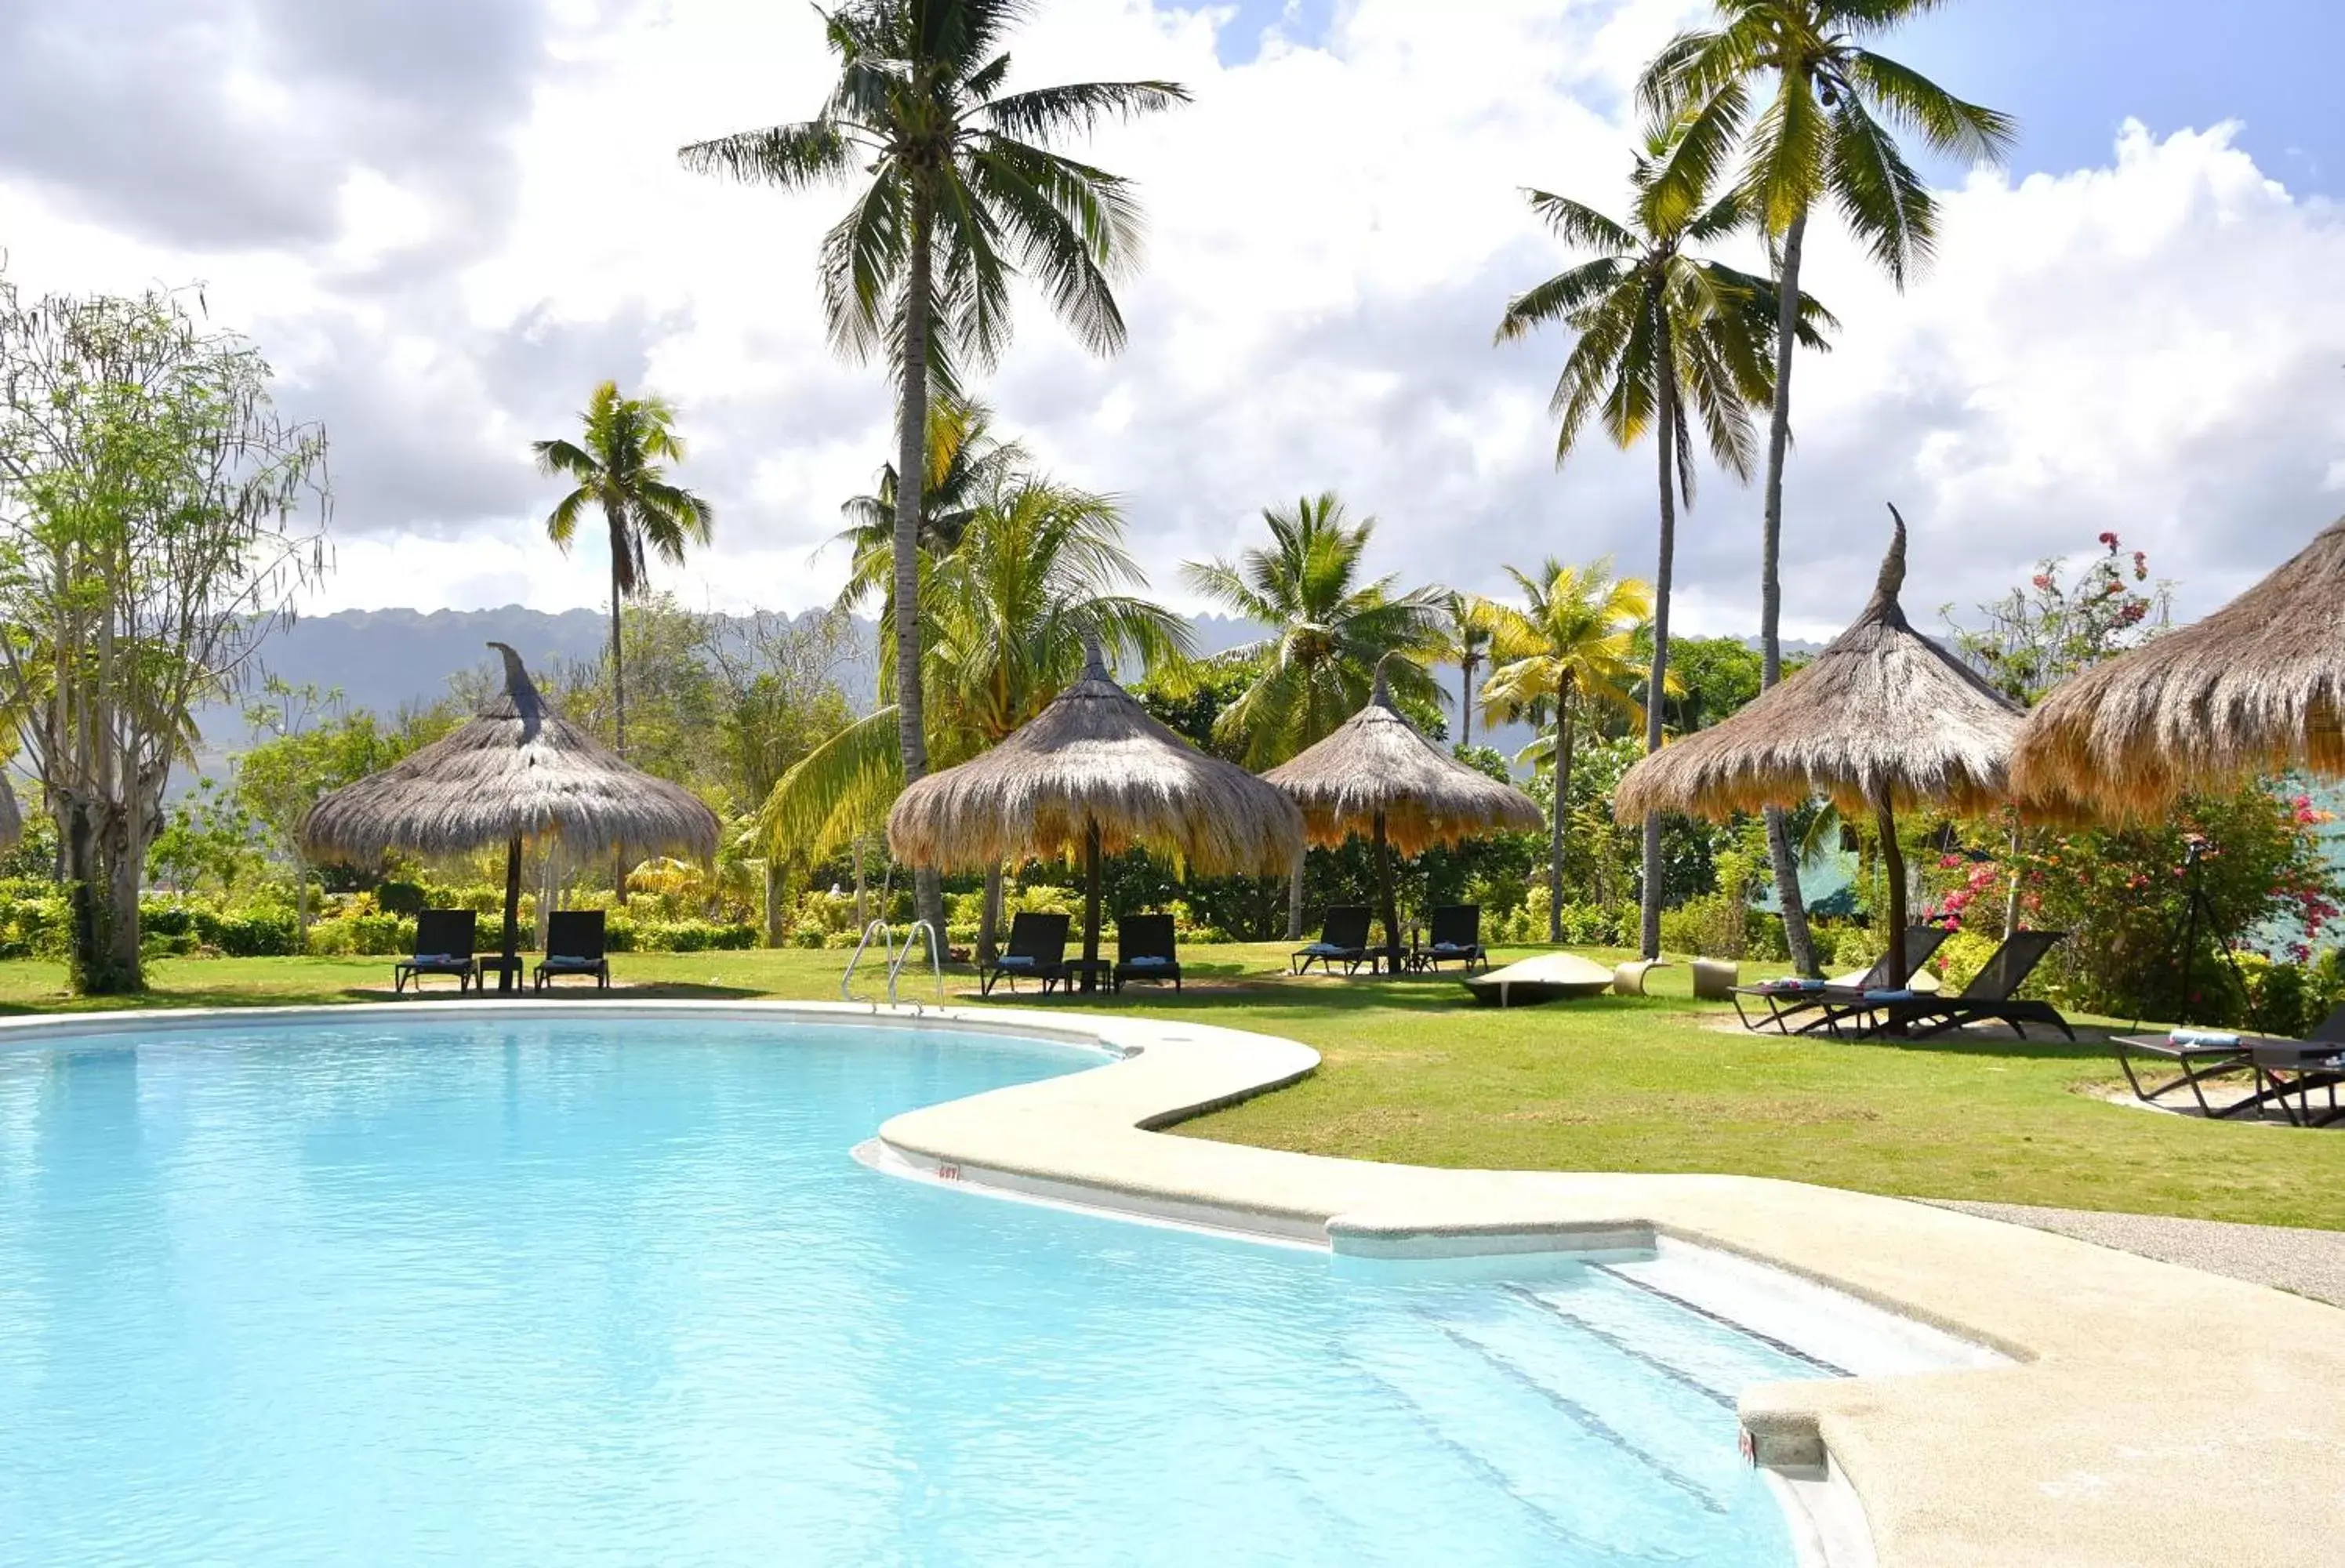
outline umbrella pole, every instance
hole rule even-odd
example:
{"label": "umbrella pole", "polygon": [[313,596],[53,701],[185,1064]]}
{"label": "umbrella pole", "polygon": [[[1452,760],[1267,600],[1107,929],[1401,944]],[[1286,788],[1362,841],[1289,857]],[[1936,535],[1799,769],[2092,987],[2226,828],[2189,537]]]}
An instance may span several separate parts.
{"label": "umbrella pole", "polygon": [[1386,974],[1396,975],[1400,970],[1401,951],[1398,937],[1397,913],[1385,813],[1377,812],[1373,818],[1373,838],[1377,874],[1381,916],[1386,933]]}
{"label": "umbrella pole", "polygon": [[1888,884],[1887,901],[1890,927],[1888,945],[1893,988],[1903,987],[1910,978],[1906,966],[1907,889],[1903,858],[1897,839],[1893,809],[1885,794],[1876,801],[1876,818],[1881,837],[1883,871]]}
{"label": "umbrella pole", "polygon": [[521,883],[522,836],[516,833],[509,841],[505,882],[504,915],[502,948],[503,966],[501,971],[500,994],[509,994],[514,989],[513,977],[517,966],[518,908]]}
{"label": "umbrella pole", "polygon": [[1096,964],[1098,960],[1101,899],[1100,863],[1101,841],[1100,831],[1095,820],[1088,824],[1085,845],[1086,870],[1084,961],[1085,965],[1081,988],[1087,994],[1096,990]]}

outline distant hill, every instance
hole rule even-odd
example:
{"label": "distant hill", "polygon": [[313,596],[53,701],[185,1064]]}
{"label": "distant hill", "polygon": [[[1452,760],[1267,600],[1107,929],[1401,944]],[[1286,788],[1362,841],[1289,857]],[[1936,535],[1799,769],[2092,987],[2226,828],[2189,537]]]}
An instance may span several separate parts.
{"label": "distant hill", "polygon": [[[405,705],[426,705],[446,696],[452,676],[489,664],[491,640],[514,646],[534,670],[563,659],[588,661],[604,655],[609,622],[604,611],[584,608],[552,612],[512,605],[490,610],[421,612],[408,609],[340,612],[303,618],[269,640],[260,652],[259,670],[291,683],[340,691],[347,704],[390,717]],[[198,714],[205,772],[216,772],[225,758],[249,744],[239,704],[214,704]],[[837,673],[841,689],[856,710],[866,713],[877,702],[876,623],[865,620],[864,654],[842,663]],[[1199,652],[1218,652],[1259,638],[1262,630],[1251,622],[1210,613],[1192,620]],[[1510,754],[1531,738],[1524,726],[1506,726],[1487,740]],[[1445,668],[1436,676],[1454,693],[1457,672]]]}

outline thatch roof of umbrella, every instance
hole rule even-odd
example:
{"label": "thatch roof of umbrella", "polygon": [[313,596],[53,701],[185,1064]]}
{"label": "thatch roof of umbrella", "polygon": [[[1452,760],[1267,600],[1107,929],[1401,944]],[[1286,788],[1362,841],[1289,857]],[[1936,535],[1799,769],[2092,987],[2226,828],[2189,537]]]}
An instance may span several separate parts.
{"label": "thatch roof of umbrella", "polygon": [[1393,705],[1381,661],[1369,703],[1323,740],[1263,776],[1296,800],[1311,843],[1334,846],[1354,833],[1366,834],[1380,815],[1387,841],[1403,855],[1414,855],[1433,845],[1484,833],[1538,829],[1545,821],[1539,808],[1527,794],[1440,752]]}
{"label": "thatch roof of umbrella", "polygon": [[322,797],[301,822],[299,835],[305,851],[318,858],[371,861],[393,847],[431,855],[472,851],[523,838],[558,837],[574,856],[626,846],[713,855],[719,828],[714,814],[688,791],[629,765],[553,711],[536,690],[514,649],[492,642],[503,658],[506,689],[457,730],[385,769]]}
{"label": "thatch roof of umbrella", "polygon": [[1940,644],[1913,629],[1898,602],[1906,568],[1907,527],[1892,506],[1894,531],[1873,594],[1859,618],[1806,666],[1731,716],[1640,761],[1624,775],[1615,793],[1615,817],[1626,824],[1657,810],[1721,818],[1742,811],[1828,795],[1847,817],[1872,812],[1879,825],[1887,893],[1891,956],[1898,974],[1905,974],[1906,885],[1893,820],[1897,811],[1925,801],[1969,813],[1992,809],[2008,800],[2008,758],[2022,723],[2022,709]]}
{"label": "thatch roof of umbrella", "polygon": [[2020,727],[2023,711],[1944,647],[1912,628],[1898,601],[1905,572],[1907,529],[1892,507],[1896,528],[1872,598],[1857,620],[1807,665],[1722,722],[1672,744],[1630,768],[1615,792],[1615,817],[1626,824],[1654,810],[1718,818],[1822,794],[1850,815],[1929,802],[1968,813],[1990,809],[2008,801],[2007,761]]}
{"label": "thatch roof of umbrella", "polygon": [[901,794],[888,817],[888,845],[898,858],[917,865],[967,870],[1081,849],[1094,828],[1102,855],[1137,845],[1181,859],[1205,875],[1283,872],[1302,851],[1302,818],[1288,796],[1244,770],[1201,751],[1154,718],[1109,676],[1095,647],[1082,676],[1027,724],[977,759],[914,782]]}
{"label": "thatch roof of umbrella", "polygon": [[2153,817],[2186,792],[2230,789],[2256,774],[2298,769],[2330,777],[2345,776],[2345,520],[2320,531],[2302,551],[2219,611],[2064,683],[2043,701],[2023,730],[2014,758],[2014,787],[2029,811],[2053,816],[2096,814],[2118,820]]}
{"label": "thatch roof of umbrella", "polygon": [[1287,795],[1239,767],[1199,750],[1155,719],[1108,675],[1096,641],[1087,639],[1085,673],[1027,724],[973,761],[922,778],[908,786],[888,814],[888,841],[896,857],[919,865],[974,869],[1079,850],[1085,861],[1084,989],[1091,989],[1100,948],[1100,857],[1136,845],[1175,857],[1209,875],[1284,871],[1303,854],[1302,816]]}

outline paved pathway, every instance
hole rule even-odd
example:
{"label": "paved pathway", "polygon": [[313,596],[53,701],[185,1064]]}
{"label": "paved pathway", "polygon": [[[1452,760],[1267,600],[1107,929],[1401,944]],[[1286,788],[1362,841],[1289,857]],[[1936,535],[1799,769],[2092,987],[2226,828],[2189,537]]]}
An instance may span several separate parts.
{"label": "paved pathway", "polygon": [[2041,1229],[2171,1263],[2280,1289],[2345,1308],[2345,1232],[1993,1203],[1931,1200],[1935,1206]]}

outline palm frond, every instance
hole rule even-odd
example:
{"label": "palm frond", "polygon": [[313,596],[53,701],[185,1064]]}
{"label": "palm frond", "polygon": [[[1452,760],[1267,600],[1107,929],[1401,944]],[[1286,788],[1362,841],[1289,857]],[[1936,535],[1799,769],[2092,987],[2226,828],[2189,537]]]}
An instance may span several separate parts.
{"label": "palm frond", "polygon": [[980,119],[995,130],[1022,141],[1046,141],[1061,135],[1089,133],[1103,120],[1128,120],[1189,103],[1192,97],[1181,85],[1170,81],[1142,80],[1071,84],[1031,90],[992,99],[979,111]]}

